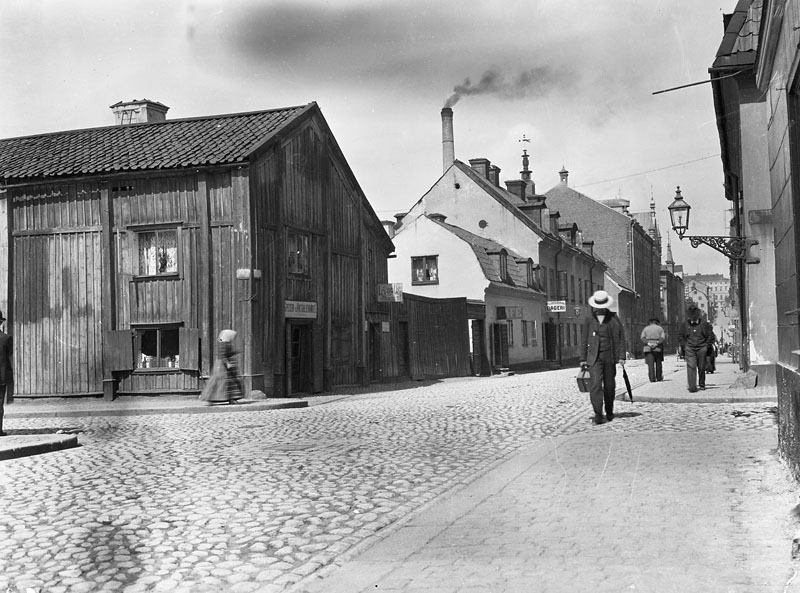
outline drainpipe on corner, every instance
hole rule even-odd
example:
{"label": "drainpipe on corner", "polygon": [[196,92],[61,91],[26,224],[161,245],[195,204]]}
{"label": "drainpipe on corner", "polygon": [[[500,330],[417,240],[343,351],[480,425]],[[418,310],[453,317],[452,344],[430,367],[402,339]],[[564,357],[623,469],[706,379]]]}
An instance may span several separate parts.
{"label": "drainpipe on corner", "polygon": [[[560,289],[560,278],[558,264],[559,254],[564,250],[564,241],[560,236],[556,236],[559,242],[559,250],[556,252],[554,261],[557,294],[557,298],[561,298]],[[560,368],[563,366],[562,361],[562,344],[561,342],[562,336],[560,316],[560,312],[557,312],[557,330],[556,334],[558,363]]]}

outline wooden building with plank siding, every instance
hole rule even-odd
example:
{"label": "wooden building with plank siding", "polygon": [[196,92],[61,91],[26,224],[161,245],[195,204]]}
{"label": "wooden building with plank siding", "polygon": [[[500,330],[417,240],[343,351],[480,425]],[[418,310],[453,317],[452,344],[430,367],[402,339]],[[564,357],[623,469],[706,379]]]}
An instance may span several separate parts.
{"label": "wooden building with plank siding", "polygon": [[489,374],[487,354],[479,352],[477,361],[472,359],[469,325],[479,322],[482,326],[485,316],[485,306],[483,302],[473,301],[463,297],[449,298],[431,298],[403,292],[401,302],[378,303],[378,308],[367,312],[370,331],[369,350],[381,353],[373,359],[380,362],[380,367],[372,367],[370,379],[374,381],[388,381],[407,378],[417,380],[480,375],[483,364],[484,374]]}
{"label": "wooden building with plank siding", "polygon": [[316,103],[266,111],[166,121],[166,106],[145,100],[111,106],[128,124],[0,140],[0,225],[0,301],[15,343],[16,397],[198,393],[211,372],[217,335],[223,328],[235,329],[245,389],[273,396],[328,390],[334,385],[368,382],[371,359],[381,354],[368,348],[365,313],[377,300],[377,285],[387,282],[386,259],[393,250],[392,242],[366,199]]}

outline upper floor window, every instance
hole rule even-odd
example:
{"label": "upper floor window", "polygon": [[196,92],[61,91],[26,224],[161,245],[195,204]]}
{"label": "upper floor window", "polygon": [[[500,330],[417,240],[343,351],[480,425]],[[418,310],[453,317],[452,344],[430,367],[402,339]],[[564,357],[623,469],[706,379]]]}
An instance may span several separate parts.
{"label": "upper floor window", "polygon": [[531,288],[539,288],[539,266],[534,265],[532,260],[528,259],[526,264],[527,278],[527,286]]}
{"label": "upper floor window", "polygon": [[438,265],[438,255],[430,255],[428,256],[412,257],[412,284],[439,284]]}
{"label": "upper floor window", "polygon": [[176,227],[170,229],[158,229],[137,232],[138,246],[139,275],[146,276],[178,274],[178,235],[179,231]]}
{"label": "upper floor window", "polygon": [[501,280],[505,282],[509,281],[508,266],[508,258],[506,250],[502,250],[499,255],[499,259],[500,275]]}
{"label": "upper floor window", "polygon": [[287,236],[288,272],[292,274],[305,275],[310,275],[310,235],[293,231],[289,231]]}

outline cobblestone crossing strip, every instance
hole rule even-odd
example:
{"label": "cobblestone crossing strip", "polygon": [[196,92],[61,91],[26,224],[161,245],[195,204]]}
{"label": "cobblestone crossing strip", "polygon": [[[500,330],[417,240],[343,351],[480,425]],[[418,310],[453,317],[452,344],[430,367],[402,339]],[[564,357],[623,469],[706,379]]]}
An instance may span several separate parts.
{"label": "cobblestone crossing strip", "polygon": [[[499,378],[453,379],[431,386],[357,395],[304,409],[228,414],[14,419],[8,428],[80,431],[81,448],[0,462],[0,591],[57,593],[174,591],[184,592],[279,593],[358,549],[377,534],[455,487],[467,487],[478,473],[486,472],[511,455],[555,438],[592,432],[588,399],[574,388],[574,369]],[[713,404],[669,405],[617,402],[620,420],[601,427],[605,434],[623,437],[700,433],[776,435],[774,416],[770,404]],[[658,452],[668,437],[643,448],[647,463],[657,462]],[[630,365],[632,380],[643,380],[647,368]],[[757,453],[758,463],[778,467],[776,461]],[[586,538],[591,539],[593,527],[587,524]]]}

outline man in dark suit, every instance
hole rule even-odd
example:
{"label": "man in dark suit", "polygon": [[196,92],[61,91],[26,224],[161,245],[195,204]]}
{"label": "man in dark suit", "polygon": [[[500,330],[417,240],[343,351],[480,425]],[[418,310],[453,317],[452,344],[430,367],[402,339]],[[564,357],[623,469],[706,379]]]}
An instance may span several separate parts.
{"label": "man in dark suit", "polygon": [[679,347],[685,358],[686,362],[688,391],[693,393],[705,389],[706,355],[708,347],[715,340],[713,329],[709,323],[704,320],[701,312],[695,303],[691,303],[687,310],[687,319],[682,325],[678,335]]}
{"label": "man in dark suit", "polygon": [[[13,383],[12,358],[12,337],[0,329],[0,436],[7,436],[3,429],[3,422],[4,406],[8,387]],[[0,325],[6,321],[1,310],[0,312]]]}
{"label": "man in dark suit", "polygon": [[[617,361],[624,368],[626,357],[626,342],[622,324],[616,313],[610,310],[615,300],[605,291],[599,289],[587,300],[592,309],[592,316],[585,321],[583,326],[580,356],[582,370],[588,369],[590,376],[590,399],[594,413],[593,424],[602,424],[607,420],[614,420],[614,407],[616,367]],[[606,414],[603,416],[604,405]]]}

